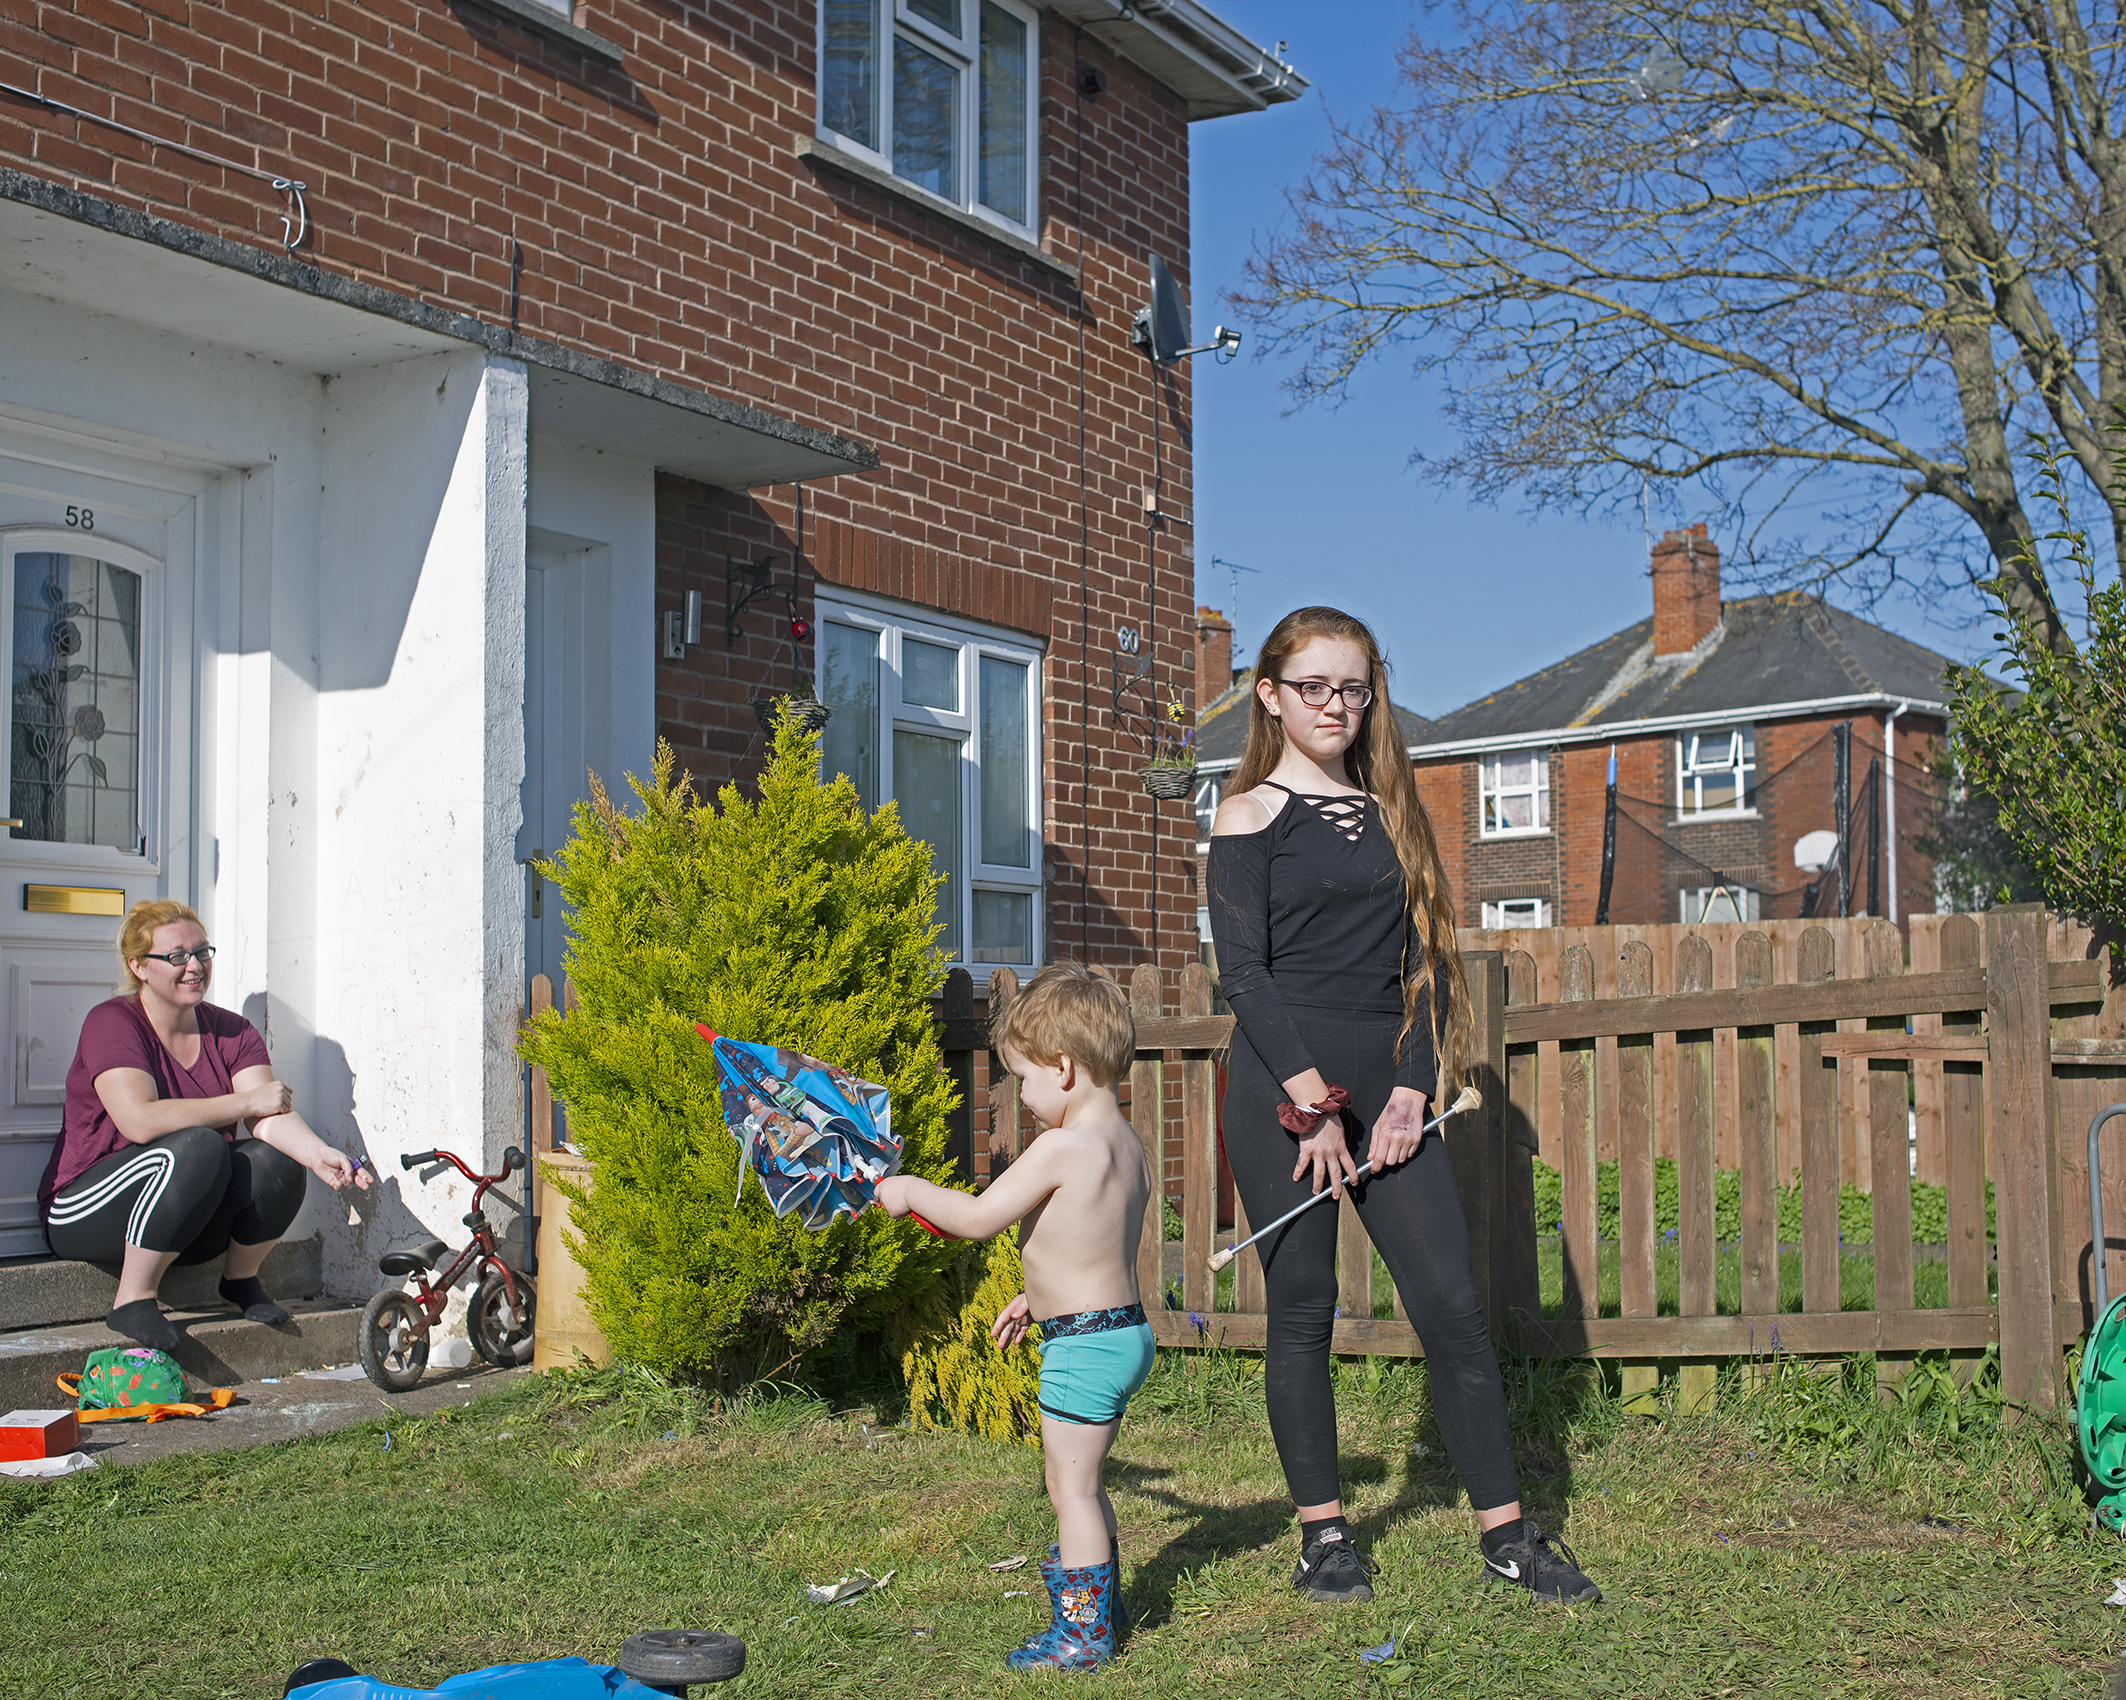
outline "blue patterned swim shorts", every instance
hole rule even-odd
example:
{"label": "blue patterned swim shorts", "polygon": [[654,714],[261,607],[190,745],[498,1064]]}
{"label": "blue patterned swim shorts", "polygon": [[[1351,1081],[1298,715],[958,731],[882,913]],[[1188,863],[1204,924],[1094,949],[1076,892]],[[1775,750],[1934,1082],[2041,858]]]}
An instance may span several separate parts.
{"label": "blue patterned swim shorts", "polygon": [[1153,1337],[1141,1304],[1059,1315],[1038,1322],[1042,1332],[1039,1402],[1042,1411],[1061,1420],[1088,1425],[1111,1423],[1121,1418],[1129,1400],[1146,1380],[1155,1358]]}

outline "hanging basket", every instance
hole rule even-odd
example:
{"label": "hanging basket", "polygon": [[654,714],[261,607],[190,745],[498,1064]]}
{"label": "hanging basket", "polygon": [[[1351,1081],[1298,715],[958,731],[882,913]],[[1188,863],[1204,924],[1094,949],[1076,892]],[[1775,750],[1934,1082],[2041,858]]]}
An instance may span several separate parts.
{"label": "hanging basket", "polygon": [[813,732],[823,727],[830,717],[831,709],[809,691],[753,699],[751,705],[764,732],[773,736],[778,710],[790,718],[804,731]]}
{"label": "hanging basket", "polygon": [[1140,770],[1140,779],[1145,791],[1155,798],[1165,800],[1183,799],[1192,795],[1197,780],[1194,766],[1148,765]]}

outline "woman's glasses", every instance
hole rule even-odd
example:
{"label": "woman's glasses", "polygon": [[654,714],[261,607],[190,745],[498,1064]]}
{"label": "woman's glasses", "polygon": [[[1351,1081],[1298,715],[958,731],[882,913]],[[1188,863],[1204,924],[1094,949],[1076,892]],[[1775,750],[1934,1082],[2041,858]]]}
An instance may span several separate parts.
{"label": "woman's glasses", "polygon": [[1374,694],[1370,686],[1360,685],[1333,686],[1324,681],[1316,680],[1297,681],[1282,680],[1278,681],[1295,692],[1307,707],[1317,709],[1325,707],[1333,696],[1340,696],[1345,707],[1355,712],[1364,710],[1370,703]]}
{"label": "woman's glasses", "polygon": [[165,962],[181,972],[191,960],[197,960],[203,964],[210,964],[215,954],[215,947],[207,945],[191,951],[177,950],[161,955],[151,955],[145,959]]}

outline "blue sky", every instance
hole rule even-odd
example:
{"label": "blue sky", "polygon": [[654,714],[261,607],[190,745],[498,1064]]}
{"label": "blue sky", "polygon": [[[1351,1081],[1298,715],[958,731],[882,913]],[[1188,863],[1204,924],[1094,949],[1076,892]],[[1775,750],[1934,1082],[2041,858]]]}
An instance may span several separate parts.
{"label": "blue sky", "polygon": [[[1482,506],[1412,468],[1411,453],[1448,444],[1435,402],[1393,357],[1372,367],[1340,408],[1294,412],[1279,387],[1289,361],[1252,358],[1253,340],[1226,366],[1198,356],[1194,366],[1197,601],[1231,611],[1233,578],[1213,557],[1257,568],[1239,577],[1237,657],[1247,659],[1276,616],[1303,601],[1339,603],[1373,623],[1395,665],[1395,698],[1418,712],[1437,716],[1642,618],[1651,608],[1640,525]],[[1261,113],[1193,125],[1193,310],[1196,340],[1207,340],[1251,248],[1284,214],[1283,190],[1300,179],[1325,136],[1325,112],[1354,115],[1391,92],[1394,49],[1418,14],[1406,0],[1212,0],[1219,15],[1264,45],[1288,38],[1287,57],[1314,85],[1302,100]],[[1986,633],[1928,617],[1908,600],[1890,600],[1867,616],[1955,659],[1977,659]],[[1706,515],[1655,507],[1655,532]]]}

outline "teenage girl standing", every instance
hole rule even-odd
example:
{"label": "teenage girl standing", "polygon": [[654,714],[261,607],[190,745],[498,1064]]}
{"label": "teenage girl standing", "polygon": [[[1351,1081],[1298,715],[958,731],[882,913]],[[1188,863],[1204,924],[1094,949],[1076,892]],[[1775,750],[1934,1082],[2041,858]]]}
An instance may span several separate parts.
{"label": "teenage girl standing", "polygon": [[[1246,747],[1214,826],[1208,859],[1211,919],[1223,991],[1237,1018],[1222,1119],[1228,1158],[1250,1221],[1270,1222],[1327,1185],[1339,1193],[1369,1156],[1377,1167],[1350,1192],[1425,1347],[1431,1395],[1441,1434],[1478,1517],[1486,1580],[1517,1583],[1541,1597],[1583,1603],[1601,1598],[1565,1547],[1522,1517],[1500,1376],[1473,1279],[1466,1227],[1444,1142],[1420,1137],[1429,1102],[1452,1096],[1472,1019],[1439,852],[1387,699],[1385,668],[1370,629],[1342,611],[1311,606],[1285,616],[1261,647]],[[1329,1352],[1336,1306],[1336,1211],[1316,1208],[1259,1244],[1267,1297],[1266,1395],[1272,1434],[1300,1517],[1302,1550],[1293,1583],[1313,1600],[1369,1600],[1369,1563],[1356,1552],[1341,1504]],[[1349,1093],[1349,1110],[1313,1115],[1335,1085]]]}

